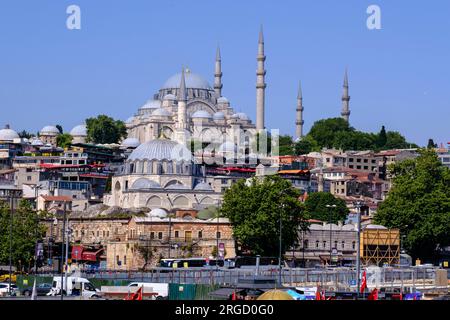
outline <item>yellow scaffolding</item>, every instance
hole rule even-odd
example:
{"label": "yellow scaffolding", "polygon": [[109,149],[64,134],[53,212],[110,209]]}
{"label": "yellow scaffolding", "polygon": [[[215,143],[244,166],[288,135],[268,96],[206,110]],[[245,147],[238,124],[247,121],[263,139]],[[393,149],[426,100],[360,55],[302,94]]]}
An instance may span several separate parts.
{"label": "yellow scaffolding", "polygon": [[398,229],[380,229],[382,228],[370,229],[365,228],[361,233],[360,246],[361,261],[365,265],[374,265],[381,266],[386,263],[390,265],[399,264],[400,262],[400,234]]}

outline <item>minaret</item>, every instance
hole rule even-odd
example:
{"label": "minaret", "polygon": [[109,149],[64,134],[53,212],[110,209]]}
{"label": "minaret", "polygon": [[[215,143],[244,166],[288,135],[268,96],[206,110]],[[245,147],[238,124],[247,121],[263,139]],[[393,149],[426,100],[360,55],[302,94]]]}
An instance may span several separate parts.
{"label": "minaret", "polygon": [[222,95],[222,90],[223,86],[222,81],[221,60],[220,47],[218,46],[217,48],[215,66],[215,72],[214,76],[215,76],[214,86],[216,97],[216,98],[220,98]]}
{"label": "minaret", "polygon": [[297,99],[296,118],[296,135],[297,139],[301,139],[303,136],[303,127],[304,123],[303,116],[303,111],[304,111],[302,94],[301,83],[299,83],[298,95]]}
{"label": "minaret", "polygon": [[348,123],[349,121],[350,112],[349,103],[350,99],[349,92],[348,77],[347,70],[346,68],[344,79],[343,91],[342,102],[342,110],[341,115]]}
{"label": "minaret", "polygon": [[261,25],[261,29],[259,35],[258,47],[257,64],[257,68],[256,99],[256,129],[261,130],[265,128],[264,121],[265,95],[265,90],[266,86],[265,79],[266,71],[264,68],[264,64],[266,57],[264,54],[264,45],[263,30]]}
{"label": "minaret", "polygon": [[186,119],[186,105],[187,97],[186,93],[185,76],[185,71],[183,66],[181,77],[180,87],[178,93],[178,128],[183,129],[185,129],[187,124]]}

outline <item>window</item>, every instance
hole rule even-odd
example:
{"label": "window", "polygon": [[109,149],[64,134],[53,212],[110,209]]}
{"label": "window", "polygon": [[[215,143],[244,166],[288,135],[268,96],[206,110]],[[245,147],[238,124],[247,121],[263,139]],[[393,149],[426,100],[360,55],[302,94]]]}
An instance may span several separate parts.
{"label": "window", "polygon": [[97,229],[97,237],[99,237],[99,231]]}
{"label": "window", "polygon": [[319,248],[319,240],[317,240],[316,243],[316,248]]}
{"label": "window", "polygon": [[124,256],[124,260],[123,258],[124,264],[125,266],[127,264],[127,260],[125,254]]}
{"label": "window", "polygon": [[326,158],[326,162],[329,163],[330,162],[330,158]]}
{"label": "window", "polygon": [[359,165],[358,164],[357,169],[361,169],[361,166]]}
{"label": "window", "polygon": [[368,166],[364,166],[364,170],[368,170]]}
{"label": "window", "polygon": [[221,232],[216,232],[216,238],[219,239],[221,238]]}
{"label": "window", "polygon": [[359,159],[358,157],[357,162],[360,163],[361,161],[360,157]]}
{"label": "window", "polygon": [[342,241],[341,245],[342,251],[345,247],[345,241]]}
{"label": "window", "polygon": [[305,240],[304,243],[304,248],[307,249],[308,247],[308,243],[309,245],[308,240]]}
{"label": "window", "polygon": [[119,259],[120,259],[118,254],[116,257],[116,264],[119,265]]}
{"label": "window", "polygon": [[353,158],[349,158],[349,162],[353,162]]}
{"label": "window", "polygon": [[354,240],[352,243],[352,249],[355,249],[356,245],[356,243]]}
{"label": "window", "polygon": [[150,234],[150,239],[154,239],[155,238],[155,234],[156,233],[152,232]]}
{"label": "window", "polygon": [[106,234],[105,230],[104,229],[102,233],[103,235],[104,238]]}
{"label": "window", "polygon": [[27,181],[31,181],[31,176],[27,176]]}
{"label": "window", "polygon": [[353,169],[355,167],[353,165],[349,165],[349,168]]}
{"label": "window", "polygon": [[375,164],[376,162],[375,158],[374,160],[373,158],[371,161],[372,164]]}
{"label": "window", "polygon": [[326,241],[323,241],[323,248],[326,248]]}
{"label": "window", "polygon": [[337,250],[338,246],[338,241],[335,241],[334,244],[334,248],[336,248]]}
{"label": "window", "polygon": [[202,238],[203,235],[201,230],[199,231],[198,232],[198,238]]}
{"label": "window", "polygon": [[175,238],[178,238],[179,236],[179,231],[175,231]]}
{"label": "window", "polygon": [[107,233],[107,237],[109,237],[109,230],[105,233]]}
{"label": "window", "polygon": [[364,159],[364,163],[368,163],[368,159]]}
{"label": "window", "polygon": [[125,181],[125,190],[128,190],[128,181],[129,180]]}
{"label": "window", "polygon": [[160,241],[163,237],[163,233],[162,232],[158,232],[158,239],[160,239]]}

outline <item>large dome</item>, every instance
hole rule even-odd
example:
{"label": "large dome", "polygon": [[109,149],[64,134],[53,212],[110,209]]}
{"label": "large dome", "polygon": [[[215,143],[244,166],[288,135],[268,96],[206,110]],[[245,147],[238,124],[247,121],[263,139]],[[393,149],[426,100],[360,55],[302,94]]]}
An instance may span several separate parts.
{"label": "large dome", "polygon": [[[190,72],[190,70],[186,70],[185,74],[185,78],[186,88],[199,89],[205,89],[212,90],[212,88],[206,80],[201,76],[197,74]],[[176,89],[180,87],[181,79],[181,73],[178,73],[167,80],[161,89]]]}
{"label": "large dome", "polygon": [[161,139],[156,139],[142,144],[133,151],[130,155],[128,159],[129,161],[142,160],[164,160],[187,161],[192,161],[192,154],[185,146],[178,143],[174,141]]}
{"label": "large dome", "polygon": [[12,141],[12,140],[20,138],[16,131],[15,131],[11,129],[7,128],[5,129],[1,129],[0,132],[0,140],[8,141]]}
{"label": "large dome", "polygon": [[73,136],[83,136],[83,137],[87,136],[87,130],[86,125],[79,125],[75,127],[70,131],[70,135]]}

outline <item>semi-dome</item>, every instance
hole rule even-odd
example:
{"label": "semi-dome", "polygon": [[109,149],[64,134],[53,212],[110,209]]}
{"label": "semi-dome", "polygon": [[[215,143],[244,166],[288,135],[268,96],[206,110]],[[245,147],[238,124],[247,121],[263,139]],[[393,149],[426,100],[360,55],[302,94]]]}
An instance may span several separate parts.
{"label": "semi-dome", "polygon": [[154,111],[153,111],[151,115],[154,116],[162,116],[167,117],[171,116],[171,113],[165,109],[161,108],[159,108]]}
{"label": "semi-dome", "polygon": [[124,140],[123,140],[121,144],[122,147],[131,148],[136,148],[140,145],[140,141],[136,138],[128,138]]}
{"label": "semi-dome", "polygon": [[223,112],[219,111],[220,112],[216,112],[213,116],[213,120],[224,120],[225,118],[225,114]]}
{"label": "semi-dome", "polygon": [[219,152],[223,153],[227,153],[228,152],[233,153],[237,152],[237,147],[233,142],[227,141],[226,141],[219,146],[218,151]]}
{"label": "semi-dome", "polygon": [[174,141],[162,139],[155,139],[142,144],[133,151],[130,155],[128,159],[129,161],[140,160],[163,160],[186,161],[192,161],[192,154],[185,146]]}
{"label": "semi-dome", "polygon": [[227,103],[230,101],[225,97],[221,97],[217,99],[217,102],[220,103]]}
{"label": "semi-dome", "polygon": [[139,190],[140,189],[144,189],[161,188],[160,184],[152,180],[151,180],[144,178],[140,178],[134,182],[131,187],[131,189]]}
{"label": "semi-dome", "polygon": [[45,127],[41,129],[40,134],[43,135],[59,135],[60,133],[60,132],[56,126],[48,125],[50,126],[45,126]]}
{"label": "semi-dome", "polygon": [[161,102],[158,100],[149,100],[139,109],[157,109],[161,107]]}
{"label": "semi-dome", "polygon": [[199,119],[197,118],[206,119],[210,119],[212,118],[210,114],[206,111],[202,110],[197,110],[199,111],[194,112],[191,117],[191,118],[195,118]]}
{"label": "semi-dome", "polygon": [[[199,89],[203,89],[212,90],[212,88],[206,80],[201,76],[197,74],[191,72],[187,69],[185,73],[185,80],[186,88]],[[161,89],[176,89],[180,87],[181,79],[181,73],[177,73],[168,79],[165,83]]]}
{"label": "semi-dome", "polygon": [[213,190],[210,184],[205,182],[201,182],[197,184],[194,188],[194,190],[199,191],[213,191]]}
{"label": "semi-dome", "polygon": [[6,128],[0,130],[0,140],[8,141],[12,141],[12,140],[20,138],[16,131],[13,130],[8,128]]}
{"label": "semi-dome", "polygon": [[160,218],[162,219],[167,217],[168,216],[167,212],[163,209],[159,208],[154,208],[156,209],[153,209],[146,215],[152,217]]}
{"label": "semi-dome", "polygon": [[168,94],[164,96],[163,99],[163,100],[167,100],[172,101],[176,100],[176,96],[173,94]]}
{"label": "semi-dome", "polygon": [[70,135],[75,137],[78,136],[83,136],[83,137],[87,136],[87,129],[86,125],[79,125],[75,127],[70,131]]}

